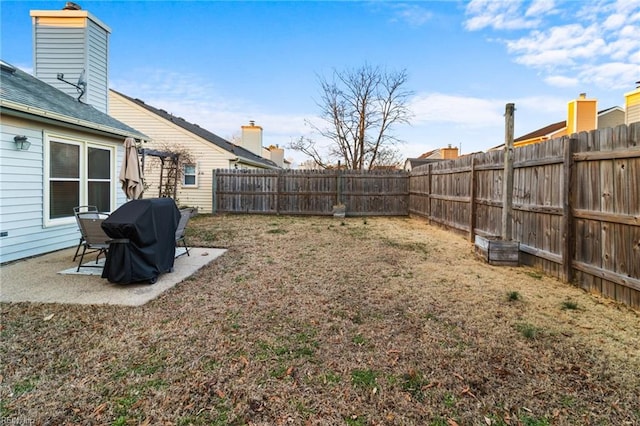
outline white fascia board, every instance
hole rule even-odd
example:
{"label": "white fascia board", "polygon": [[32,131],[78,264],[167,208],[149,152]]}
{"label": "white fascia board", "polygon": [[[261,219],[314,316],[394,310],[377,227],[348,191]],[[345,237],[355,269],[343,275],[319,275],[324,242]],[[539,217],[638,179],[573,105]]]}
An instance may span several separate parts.
{"label": "white fascia board", "polygon": [[19,112],[25,113],[31,116],[40,117],[59,122],[73,125],[116,135],[137,138],[135,139],[145,140],[149,139],[148,136],[139,133],[129,132],[125,130],[112,127],[84,120],[45,110],[5,100],[0,99],[0,107]]}

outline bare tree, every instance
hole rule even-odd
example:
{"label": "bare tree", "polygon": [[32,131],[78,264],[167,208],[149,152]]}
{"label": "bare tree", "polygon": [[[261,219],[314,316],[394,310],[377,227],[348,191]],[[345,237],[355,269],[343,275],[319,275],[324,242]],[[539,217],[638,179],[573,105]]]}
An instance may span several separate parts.
{"label": "bare tree", "polygon": [[410,114],[407,104],[411,93],[404,88],[408,78],[405,70],[389,73],[378,67],[365,65],[357,69],[340,72],[334,70],[332,81],[320,77],[321,97],[318,105],[321,109],[320,116],[326,124],[322,127],[309,123],[311,127],[330,142],[327,152],[322,152],[316,141],[303,136],[290,144],[289,148],[299,151],[310,157],[321,167],[326,167],[336,160],[341,160],[347,168],[360,170],[382,165],[398,151],[397,146],[398,140],[393,134],[392,129],[395,124],[409,123]]}
{"label": "bare tree", "polygon": [[[182,145],[165,143],[158,144],[159,148],[154,150],[157,154],[146,157],[144,163],[144,168],[143,173],[152,178],[144,180],[145,191],[151,189],[152,181],[154,190],[159,190],[159,196],[173,198],[175,189],[176,189],[184,174],[184,166],[194,164],[195,158],[188,148]],[[162,174],[162,180],[159,179]],[[179,200],[176,199],[177,204]]]}

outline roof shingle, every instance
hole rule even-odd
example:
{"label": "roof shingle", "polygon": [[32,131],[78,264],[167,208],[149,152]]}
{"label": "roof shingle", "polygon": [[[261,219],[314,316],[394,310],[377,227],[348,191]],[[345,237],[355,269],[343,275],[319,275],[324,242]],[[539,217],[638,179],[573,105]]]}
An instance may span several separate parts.
{"label": "roof shingle", "polygon": [[175,116],[162,109],[157,108],[150,105],[139,99],[130,97],[116,90],[110,89],[113,92],[126,99],[172,123],[192,133],[237,156],[255,163],[258,163],[270,168],[278,168],[278,166],[272,161],[259,156],[244,148],[234,144],[211,132],[203,128],[196,124],[187,121],[180,117]]}
{"label": "roof shingle", "polygon": [[15,67],[1,60],[0,101],[4,113],[13,110],[72,124],[95,129],[122,136],[129,136],[139,139],[149,139],[144,134],[87,104],[81,102],[50,85]]}

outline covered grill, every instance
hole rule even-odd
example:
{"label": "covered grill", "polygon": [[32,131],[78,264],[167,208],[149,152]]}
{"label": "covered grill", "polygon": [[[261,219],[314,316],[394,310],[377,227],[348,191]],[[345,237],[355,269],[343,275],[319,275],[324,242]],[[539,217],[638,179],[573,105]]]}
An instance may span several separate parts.
{"label": "covered grill", "polygon": [[160,274],[172,271],[175,257],[175,234],[180,218],[180,213],[173,199],[169,198],[131,200],[117,209],[102,223],[102,227],[106,234],[113,239],[110,244],[102,276],[111,282],[124,284],[145,281],[155,283]]}

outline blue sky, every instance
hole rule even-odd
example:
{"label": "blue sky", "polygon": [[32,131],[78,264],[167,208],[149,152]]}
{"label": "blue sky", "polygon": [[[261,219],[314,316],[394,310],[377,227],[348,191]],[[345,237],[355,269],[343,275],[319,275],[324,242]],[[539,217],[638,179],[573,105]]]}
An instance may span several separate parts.
{"label": "blue sky", "polygon": [[[598,109],[624,105],[624,94],[634,89],[640,77],[640,0],[602,1],[517,0],[427,1],[290,1],[218,2],[214,1],[75,1],[110,27],[110,87],[198,124],[227,139],[234,138],[251,119],[264,128],[263,145],[277,144],[283,146],[302,135],[314,137],[305,121],[318,121],[319,76],[330,77],[331,72],[357,68],[366,63],[392,70],[406,69],[409,77],[406,88],[414,92],[410,102],[413,118],[410,126],[397,127],[395,134],[406,142],[399,147],[406,158],[450,144],[461,147],[462,153],[486,150],[504,141],[504,107],[509,102],[515,103],[515,137],[566,118],[567,103],[584,91],[589,98],[598,98]],[[32,28],[29,10],[60,10],[66,1],[1,1],[1,58],[29,72],[32,68]],[[299,163],[304,157],[287,149],[286,156]]]}

